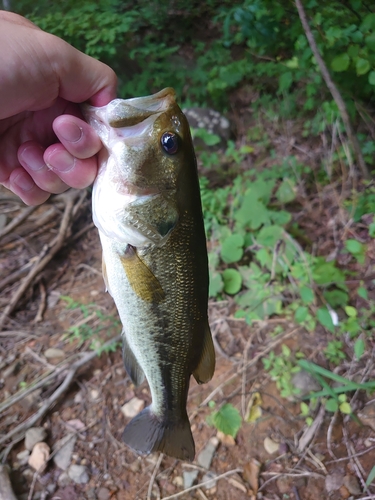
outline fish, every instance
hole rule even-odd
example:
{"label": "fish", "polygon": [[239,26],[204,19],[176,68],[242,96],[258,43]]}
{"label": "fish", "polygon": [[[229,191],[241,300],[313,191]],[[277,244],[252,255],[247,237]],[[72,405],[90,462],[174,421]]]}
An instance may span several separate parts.
{"label": "fish", "polygon": [[147,378],[153,402],[128,423],[123,434],[123,441],[132,449],[143,456],[156,451],[183,460],[194,460],[195,446],[186,407],[191,374],[199,384],[209,382],[215,370],[215,353],[208,318],[208,259],[196,160],[188,122],[177,103],[175,91],[169,87],[153,95],[128,99],[116,99],[103,107],[86,106],[83,111],[86,120],[97,132],[104,146],[99,155],[99,171],[93,187],[92,200],[93,221],[98,229],[102,248],[102,269],[106,288],[114,300],[123,326],[122,340],[124,366],[136,387]]}

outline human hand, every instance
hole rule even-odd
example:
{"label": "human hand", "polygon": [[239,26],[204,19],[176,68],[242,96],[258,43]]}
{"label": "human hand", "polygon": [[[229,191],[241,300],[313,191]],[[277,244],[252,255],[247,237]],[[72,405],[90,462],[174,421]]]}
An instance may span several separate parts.
{"label": "human hand", "polygon": [[116,76],[109,67],[77,50],[62,40],[41,30],[24,18],[12,13],[0,11],[0,183],[18,195],[26,204],[37,205],[47,200],[51,193],[61,193],[70,187],[83,188],[93,183],[97,173],[97,161],[96,154],[103,146],[95,131],[84,121],[78,104],[87,100],[94,106],[103,106],[116,97]]}

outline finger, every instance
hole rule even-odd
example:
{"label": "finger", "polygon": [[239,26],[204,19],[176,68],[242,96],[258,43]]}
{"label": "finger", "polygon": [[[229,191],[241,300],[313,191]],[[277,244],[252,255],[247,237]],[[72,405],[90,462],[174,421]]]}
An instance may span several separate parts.
{"label": "finger", "polygon": [[[54,53],[55,60],[54,69],[59,82],[59,95],[68,101],[79,103],[89,100],[90,103],[95,106],[103,106],[107,104],[116,97],[117,77],[113,70],[105,64],[85,54],[70,46],[65,42],[59,40],[59,44],[58,51]],[[55,50],[56,46],[51,48]]]}
{"label": "finger", "polygon": [[68,151],[72,155],[80,159],[84,159],[92,157],[102,148],[102,143],[93,128],[84,121],[74,116],[68,115],[63,115],[56,118],[53,123],[53,129],[58,138]]}
{"label": "finger", "polygon": [[51,146],[45,151],[44,160],[48,165],[48,166],[63,182],[72,187],[80,189],[84,188],[92,184],[96,176],[98,167],[96,157],[93,157],[85,159],[80,159],[73,156],[66,150],[62,144],[56,144]]}
{"label": "finger", "polygon": [[28,173],[38,187],[44,191],[56,194],[64,192],[68,187],[60,178],[56,173],[49,169],[43,158],[44,148],[38,144],[32,141],[30,141],[21,145],[18,151],[18,159],[20,163]]}
{"label": "finger", "polygon": [[32,178],[22,167],[18,167],[12,171],[8,180],[4,185],[22,199],[23,202],[28,205],[38,205],[44,203],[49,197],[51,194],[39,188],[35,183]]}

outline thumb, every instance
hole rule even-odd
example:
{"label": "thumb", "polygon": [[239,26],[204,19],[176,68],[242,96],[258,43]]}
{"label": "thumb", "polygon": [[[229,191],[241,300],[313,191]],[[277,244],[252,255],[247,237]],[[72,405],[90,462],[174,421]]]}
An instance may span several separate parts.
{"label": "thumb", "polygon": [[81,52],[59,38],[54,37],[58,46],[58,53],[54,61],[54,70],[59,82],[59,96],[68,101],[79,103],[88,101],[94,106],[103,106],[116,97],[117,78],[113,70],[105,64]]}

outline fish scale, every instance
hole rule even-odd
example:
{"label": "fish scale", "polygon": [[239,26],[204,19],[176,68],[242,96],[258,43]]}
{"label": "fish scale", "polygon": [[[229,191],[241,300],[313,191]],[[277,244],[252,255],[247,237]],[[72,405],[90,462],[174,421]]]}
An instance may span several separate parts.
{"label": "fish scale", "polygon": [[100,166],[93,192],[93,209],[94,221],[98,228],[103,250],[103,272],[106,285],[116,304],[123,327],[123,354],[125,367],[136,386],[147,378],[153,402],[125,427],[123,439],[131,448],[142,454],[160,451],[176,458],[193,460],[195,449],[186,407],[190,376],[194,376],[199,384],[210,380],[214,372],[215,356],[207,315],[208,293],[208,262],[195,155],[187,121],[177,104],[173,89],[166,89],[152,96],[125,100],[117,99],[103,108],[86,107],[84,113],[87,120],[98,132],[106,149],[100,155]]}

